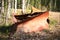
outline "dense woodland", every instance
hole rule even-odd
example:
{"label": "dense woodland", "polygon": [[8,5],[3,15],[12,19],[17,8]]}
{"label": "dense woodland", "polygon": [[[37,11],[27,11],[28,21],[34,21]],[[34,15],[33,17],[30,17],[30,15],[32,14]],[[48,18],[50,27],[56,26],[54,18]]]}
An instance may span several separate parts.
{"label": "dense woodland", "polygon": [[[0,13],[1,15],[0,16],[3,16],[0,19],[1,21],[2,22],[3,19],[4,22],[2,24],[8,24],[7,22],[8,22],[8,19],[11,17],[12,11],[16,13],[17,12],[17,14],[21,14],[21,12],[19,11],[17,12],[17,9],[22,9],[22,6],[23,5],[22,2],[23,0],[0,0]],[[44,9],[47,8],[48,10],[50,10],[50,11],[59,11],[60,12],[60,5],[59,4],[60,4],[60,0],[25,0],[25,7],[24,8],[28,10],[32,10],[31,7],[34,6],[36,8],[42,10],[42,9],[44,10]],[[13,11],[13,9],[16,9]],[[46,7],[44,8],[44,7]],[[1,19],[2,18],[2,19]],[[10,24],[10,23],[9,24]]]}

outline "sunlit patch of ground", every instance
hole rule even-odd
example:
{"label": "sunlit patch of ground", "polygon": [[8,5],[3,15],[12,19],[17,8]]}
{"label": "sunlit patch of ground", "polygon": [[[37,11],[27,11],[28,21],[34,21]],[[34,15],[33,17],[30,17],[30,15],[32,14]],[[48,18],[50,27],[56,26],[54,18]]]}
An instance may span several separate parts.
{"label": "sunlit patch of ground", "polygon": [[60,12],[55,12],[49,11],[49,17],[51,21],[52,19],[57,21],[59,25],[60,23]]}

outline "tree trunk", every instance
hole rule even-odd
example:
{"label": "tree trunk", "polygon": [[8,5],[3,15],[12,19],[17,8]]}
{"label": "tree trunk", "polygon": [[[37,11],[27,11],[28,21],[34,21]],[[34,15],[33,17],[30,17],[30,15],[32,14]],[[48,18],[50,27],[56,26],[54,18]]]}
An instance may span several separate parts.
{"label": "tree trunk", "polygon": [[2,4],[2,0],[0,0],[0,12],[1,14]]}
{"label": "tree trunk", "polygon": [[8,18],[9,20],[10,16],[11,11],[10,13],[11,9],[11,0],[8,0],[8,10],[6,16],[6,25],[8,25]]}
{"label": "tree trunk", "polygon": [[15,0],[15,13],[17,13],[17,0]]}
{"label": "tree trunk", "polygon": [[2,0],[2,13],[4,13],[4,0]]}

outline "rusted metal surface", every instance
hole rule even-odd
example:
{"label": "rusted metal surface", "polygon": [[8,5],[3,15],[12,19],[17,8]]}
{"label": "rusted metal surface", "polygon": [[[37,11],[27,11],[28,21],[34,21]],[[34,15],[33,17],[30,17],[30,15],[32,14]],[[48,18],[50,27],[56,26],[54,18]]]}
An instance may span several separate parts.
{"label": "rusted metal surface", "polygon": [[[32,31],[36,32],[40,30],[47,29],[48,29],[48,25],[49,26],[47,22],[47,21],[49,14],[48,12],[42,12],[42,13],[35,17],[31,17],[30,19],[24,20],[18,25],[17,26],[17,30],[18,32],[21,28],[24,32],[34,32]],[[38,13],[38,12],[37,11],[37,13]],[[26,17],[26,16],[25,15],[25,17]],[[22,19],[23,19],[23,18],[22,17]]]}

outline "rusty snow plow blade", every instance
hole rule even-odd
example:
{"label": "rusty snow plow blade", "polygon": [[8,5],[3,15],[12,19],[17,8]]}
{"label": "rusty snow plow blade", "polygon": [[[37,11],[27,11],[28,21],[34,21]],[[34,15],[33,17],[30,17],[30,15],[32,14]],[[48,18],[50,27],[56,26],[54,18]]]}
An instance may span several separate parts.
{"label": "rusty snow plow blade", "polygon": [[32,18],[28,18],[30,19],[20,23],[17,27],[17,31],[21,30],[27,33],[28,32],[36,32],[40,31],[44,29],[48,29],[49,27],[47,26],[49,26],[47,22],[48,16],[49,16],[49,12],[48,11],[44,12],[36,12],[32,14],[40,14]]}

